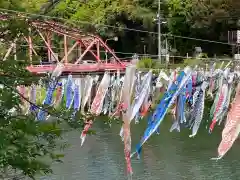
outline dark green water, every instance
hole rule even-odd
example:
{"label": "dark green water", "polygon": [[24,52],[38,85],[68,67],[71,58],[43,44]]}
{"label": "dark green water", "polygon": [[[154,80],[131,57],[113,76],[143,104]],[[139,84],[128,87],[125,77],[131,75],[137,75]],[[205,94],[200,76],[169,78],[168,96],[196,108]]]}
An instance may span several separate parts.
{"label": "dark green water", "polygon": [[[160,135],[153,135],[150,139],[144,146],[140,161],[135,158],[131,159],[134,172],[133,176],[133,180],[240,180],[240,140],[236,141],[233,147],[221,161],[211,161],[210,158],[217,156],[217,148],[221,138],[221,127],[217,127],[210,136],[204,126],[195,138],[191,139],[187,136],[191,133],[187,129],[180,133],[175,132],[170,134],[169,130],[171,125],[171,118],[166,118],[161,125],[160,131]],[[88,136],[83,147],[80,147],[80,132],[68,132],[65,137],[71,146],[65,152],[64,164],[60,164],[54,165],[54,174],[50,177],[44,177],[40,179],[59,180],[125,180],[125,161],[123,153],[123,144],[120,139],[119,135],[120,125],[115,124],[109,129],[104,123],[98,122],[94,127],[98,134],[94,136]],[[132,129],[132,139],[133,149],[138,142],[146,126],[146,122],[142,122],[136,125],[133,122]]]}

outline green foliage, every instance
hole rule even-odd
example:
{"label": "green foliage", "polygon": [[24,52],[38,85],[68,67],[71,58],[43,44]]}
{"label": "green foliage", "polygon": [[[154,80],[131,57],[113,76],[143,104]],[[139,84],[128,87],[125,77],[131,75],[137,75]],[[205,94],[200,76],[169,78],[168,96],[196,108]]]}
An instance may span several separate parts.
{"label": "green foliage", "polygon": [[24,0],[22,1],[14,0],[8,1],[4,0],[0,0],[0,8],[10,9],[14,10],[18,10],[28,12],[38,12],[41,7],[43,7],[41,6],[49,1],[47,0],[26,0],[28,1]]}
{"label": "green foliage", "polygon": [[[238,1],[226,0],[215,0],[211,1],[207,0],[200,1],[196,0],[170,0],[167,1],[169,17],[168,22],[168,27],[169,31],[173,34],[191,37],[191,36],[196,38],[213,40],[218,41],[223,41],[227,42],[228,38],[227,32],[232,29],[234,30],[239,27],[239,20],[235,17],[237,12],[239,15],[239,10],[240,4]],[[175,41],[177,47],[180,52],[185,54],[197,46],[201,46],[210,53],[217,52],[226,52],[230,53],[230,51],[226,51],[229,47],[226,45],[190,40],[182,39],[178,38]]]}
{"label": "green foliage", "polygon": [[156,68],[157,62],[150,58],[144,58],[140,59],[137,65],[138,68],[147,68],[151,69],[152,68]]}
{"label": "green foliage", "polygon": [[[61,1],[52,12],[52,15],[69,19],[69,21],[80,26],[88,31],[96,31],[102,35],[107,36],[113,36],[117,32],[124,32],[121,28],[126,26],[125,22],[129,20],[133,22],[136,21],[142,22],[145,27],[153,27],[153,19],[155,15],[151,8],[143,2],[139,1],[125,1],[117,0],[113,1],[109,0],[93,0],[88,2],[74,1]],[[119,27],[119,29],[115,29],[106,27],[100,25],[113,25]],[[147,4],[149,5],[153,3]],[[124,19],[126,20],[124,23]]]}
{"label": "green foliage", "polygon": [[197,67],[203,67],[207,64],[205,63],[210,63],[203,58],[208,58],[207,55],[208,54],[202,53],[200,54],[195,58],[193,59],[194,58],[184,59],[184,60],[181,67],[189,66],[193,67],[197,65],[199,66]]}
{"label": "green foliage", "polygon": [[[34,112],[27,115],[22,114],[20,105],[21,103],[21,98],[16,89],[18,85],[30,85],[37,82],[39,78],[31,74],[26,69],[27,63],[27,58],[26,54],[21,58],[26,60],[26,61],[14,61],[11,56],[5,61],[1,61],[0,66],[0,178],[2,179],[26,176],[34,179],[35,175],[41,173],[51,173],[52,171],[50,167],[52,161],[62,162],[60,160],[63,155],[61,154],[55,153],[57,149],[65,148],[65,143],[58,144],[59,140],[63,132],[60,121],[56,121],[40,122],[35,119],[36,115]],[[6,21],[1,21],[1,29],[0,38],[3,40],[1,46],[1,53],[2,59],[5,54],[10,44],[9,42],[13,41],[19,34],[27,35],[28,22],[14,17]],[[0,8],[12,9],[31,12],[37,11],[43,2],[47,2],[42,0],[37,1],[18,1],[14,0],[12,1],[0,1]],[[44,161],[45,158],[51,161]],[[46,107],[46,111],[51,110]]]}
{"label": "green foliage", "polygon": [[31,75],[25,69],[26,64],[8,60],[6,61],[2,61],[0,65],[0,82],[1,86],[0,91],[0,138],[0,169],[2,177],[8,177],[9,173],[6,169],[14,170],[23,175],[33,178],[38,173],[51,173],[50,163],[42,162],[42,158],[48,157],[54,161],[59,161],[59,158],[63,155],[55,154],[54,152],[58,146],[58,140],[61,136],[62,132],[59,122],[40,122],[35,120],[36,114],[22,115],[20,106],[21,102],[19,94],[17,94],[16,87],[21,84],[29,85],[36,82],[37,78]]}
{"label": "green foliage", "polygon": [[[58,18],[64,18],[67,20],[58,20],[69,25],[74,25],[89,33],[90,32],[99,34],[105,38],[109,37],[118,36],[120,40],[114,43],[114,50],[121,51],[142,53],[145,45],[147,53],[156,54],[156,50],[157,39],[156,34],[129,31],[122,28],[128,28],[149,31],[157,31],[157,23],[153,20],[157,17],[158,1],[154,0],[139,0],[135,1],[125,0],[96,0],[86,1],[58,0],[50,1],[44,0],[32,1],[16,1],[18,0],[6,1],[1,0],[0,7],[5,8],[28,12],[37,12],[41,9],[40,13],[47,15],[54,16]],[[177,35],[217,41],[227,41],[227,31],[238,28],[240,24],[238,19],[240,3],[238,1],[226,0],[213,0],[215,1],[204,0],[200,2],[197,0],[170,0],[166,1],[162,1],[161,8],[161,17],[168,23],[162,26],[162,33],[168,33]],[[172,38],[168,37],[169,43],[176,48],[181,55],[185,55],[194,51],[194,47],[200,46],[211,56],[216,53],[225,54],[231,54],[229,46],[222,44],[217,44],[190,39],[178,38],[180,37]],[[15,17],[9,25],[14,26],[10,29],[15,30],[19,23]],[[5,32],[4,29],[0,32]]]}
{"label": "green foliage", "polygon": [[[130,31],[123,29],[124,28],[132,28],[141,30],[156,31],[157,25],[154,20],[156,17],[158,6],[158,1],[154,0],[148,0],[144,1],[140,0],[136,1],[105,0],[79,1],[65,1],[61,0],[49,14],[58,17],[62,17],[68,20],[65,23],[73,24],[88,32],[97,33],[104,37],[111,37],[116,36],[121,37],[119,42],[117,42],[119,50],[123,52],[124,48],[142,53],[143,47],[147,45],[147,51],[152,54],[156,54],[156,42],[157,38],[155,34],[135,32],[134,37]],[[170,0],[166,1],[162,1],[161,10],[161,17],[167,20],[167,24],[162,26],[162,32],[178,35],[218,41],[227,41],[227,31],[232,28],[236,29],[239,24],[235,14],[239,13],[236,7],[240,7],[240,3],[230,0],[219,0],[212,1],[204,0],[200,2],[197,0]],[[204,50],[212,55],[214,51],[222,53],[230,53],[227,50],[226,45],[215,44],[188,39],[178,38],[168,38],[169,42],[177,48],[178,52],[182,55],[193,52],[195,46],[202,46]],[[134,43],[137,48],[132,48]],[[118,28],[111,27],[113,26]]]}
{"label": "green foliage", "polygon": [[165,63],[161,64],[158,60],[146,57],[145,57],[141,59],[140,59],[138,63],[137,64],[137,68],[142,69],[150,69],[148,70],[152,69],[152,71],[155,75],[155,73],[159,73],[160,71],[160,69],[165,69],[170,67],[168,65],[167,67]]}

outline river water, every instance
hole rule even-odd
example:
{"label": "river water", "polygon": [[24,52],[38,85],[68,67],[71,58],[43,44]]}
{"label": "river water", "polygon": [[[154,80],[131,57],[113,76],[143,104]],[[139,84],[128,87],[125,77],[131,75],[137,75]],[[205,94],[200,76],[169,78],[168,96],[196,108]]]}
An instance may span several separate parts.
{"label": "river water", "polygon": [[[238,139],[232,148],[222,160],[218,161],[211,161],[210,158],[217,156],[217,148],[221,138],[221,127],[217,127],[211,135],[209,135],[203,124],[201,130],[195,138],[191,139],[187,136],[191,133],[186,128],[180,133],[174,132],[170,133],[169,130],[171,126],[171,118],[167,117],[161,125],[160,130],[160,135],[153,135],[148,142],[144,145],[140,160],[132,158],[133,176],[133,180],[240,180],[240,142]],[[70,147],[65,150],[64,164],[57,164],[53,165],[54,174],[50,177],[42,177],[41,180],[126,180],[125,167],[125,161],[123,151],[123,145],[119,136],[120,124],[113,124],[110,128],[102,122],[97,122],[93,128],[97,134],[92,136],[88,136],[83,147],[80,147],[80,132],[76,131],[69,132],[65,134],[65,139],[69,143]],[[147,123],[143,121],[138,124],[132,124],[132,139],[133,149],[138,142],[143,133]]]}

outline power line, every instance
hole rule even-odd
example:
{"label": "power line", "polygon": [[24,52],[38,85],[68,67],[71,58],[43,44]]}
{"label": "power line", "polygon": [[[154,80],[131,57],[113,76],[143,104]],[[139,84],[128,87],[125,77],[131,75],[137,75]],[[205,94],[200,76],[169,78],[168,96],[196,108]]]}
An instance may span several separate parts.
{"label": "power line", "polygon": [[[129,31],[139,32],[144,33],[153,34],[157,35],[158,33],[156,32],[144,30],[134,29],[135,28],[119,27],[110,25],[100,24],[94,24],[86,21],[74,20],[70,20],[70,21],[79,23],[91,25],[96,26],[100,26],[117,29]],[[163,36],[174,37],[179,38],[192,40],[205,42],[219,44],[235,46],[237,44],[226,43],[228,42],[216,41],[211,40],[196,38],[190,37],[178,35],[168,34],[160,34]],[[62,18],[60,17],[56,17],[44,15],[37,14],[24,12],[13,10],[6,9],[2,8],[0,8],[1,11],[9,12],[14,13],[21,13],[30,16],[36,16],[51,19],[55,19],[64,21],[68,21],[69,23],[69,19]]]}
{"label": "power line", "polygon": [[[223,61],[232,61],[232,59],[230,58],[204,58],[189,56],[183,56],[173,55],[169,55],[169,58],[170,57],[174,58],[191,59],[197,59],[206,60]],[[156,57],[157,59],[158,55],[154,54],[143,54],[133,53],[123,52],[117,51],[119,52],[113,52],[116,54],[130,55],[134,55],[136,54],[141,57],[141,56],[144,57]],[[32,46],[35,48],[46,48],[46,49],[49,47],[45,46]],[[132,56],[127,57],[119,58],[121,60],[128,59],[132,58]],[[55,49],[64,50],[64,48],[62,48],[52,47]],[[28,47],[28,45],[19,45],[23,47]],[[168,55],[161,55],[164,57],[168,56]],[[96,50],[91,50],[94,51],[98,51]],[[104,51],[99,51],[102,52],[106,52]],[[78,50],[74,50],[72,51],[76,51]]]}

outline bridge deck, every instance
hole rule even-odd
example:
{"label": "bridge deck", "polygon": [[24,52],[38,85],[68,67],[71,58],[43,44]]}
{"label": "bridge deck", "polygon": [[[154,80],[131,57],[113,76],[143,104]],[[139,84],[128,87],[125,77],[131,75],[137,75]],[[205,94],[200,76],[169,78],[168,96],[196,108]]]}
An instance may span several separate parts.
{"label": "bridge deck", "polygon": [[[63,72],[71,72],[75,73],[88,72],[107,71],[114,71],[118,70],[122,71],[131,63],[127,62],[123,62],[122,64],[116,63],[106,63],[88,64],[65,64],[64,67]],[[55,69],[56,65],[57,64],[52,64],[48,65],[36,65],[28,66],[27,69],[28,70],[33,73],[37,73],[38,74],[51,72]]]}

